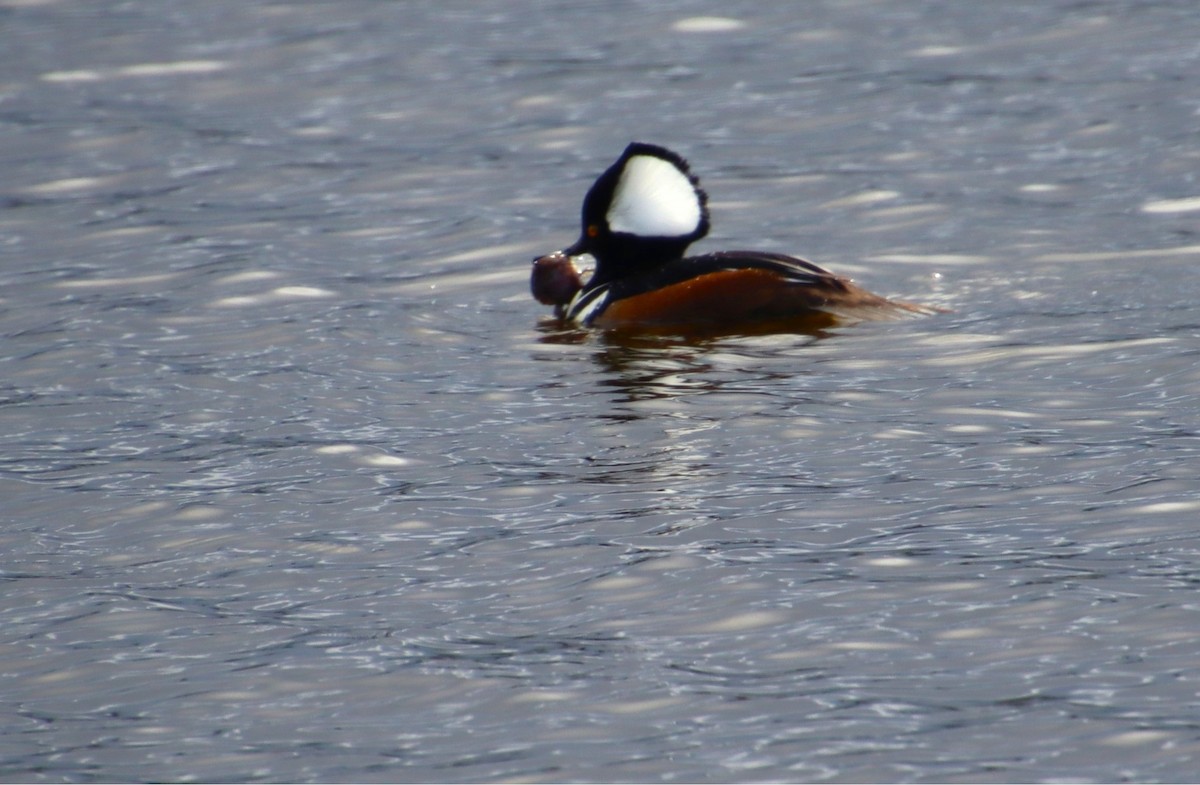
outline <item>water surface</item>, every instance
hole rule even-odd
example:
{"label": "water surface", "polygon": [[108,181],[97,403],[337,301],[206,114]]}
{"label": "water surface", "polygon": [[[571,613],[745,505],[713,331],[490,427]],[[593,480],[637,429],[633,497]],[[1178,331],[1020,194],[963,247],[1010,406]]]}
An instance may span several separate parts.
{"label": "water surface", "polygon": [[[1198,543],[1198,157],[1200,20],[1191,2],[894,3],[823,3],[468,3],[0,2],[6,46],[0,48],[0,440],[0,636],[0,776],[7,781],[1188,781],[1200,754]],[[585,187],[636,137],[685,153],[711,194],[715,231],[697,249],[747,247],[805,255],[879,292],[951,309],[934,318],[840,328],[821,336],[628,339],[559,329],[527,294],[528,259],[571,242]]]}

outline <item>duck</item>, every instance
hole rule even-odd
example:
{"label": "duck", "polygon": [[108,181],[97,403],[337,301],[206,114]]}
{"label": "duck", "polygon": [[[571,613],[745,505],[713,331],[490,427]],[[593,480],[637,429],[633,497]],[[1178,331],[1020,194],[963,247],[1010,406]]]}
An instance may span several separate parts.
{"label": "duck", "polygon": [[935,313],[938,309],[883,297],[807,260],[775,252],[732,250],[685,256],[690,245],[706,236],[712,227],[706,193],[684,157],[661,145],[634,141],[594,182],[583,199],[581,235],[573,245],[533,259],[530,288],[536,301],[553,307],[556,318],[570,326],[625,331],[782,332],[796,330],[807,332],[856,321],[890,319]]}

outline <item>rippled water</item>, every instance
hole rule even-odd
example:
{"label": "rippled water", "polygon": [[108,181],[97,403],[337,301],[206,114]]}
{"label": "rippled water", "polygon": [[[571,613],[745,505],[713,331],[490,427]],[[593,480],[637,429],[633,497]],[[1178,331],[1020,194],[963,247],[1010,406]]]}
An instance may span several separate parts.
{"label": "rippled water", "polygon": [[[229,781],[1185,781],[1200,767],[1199,418],[1199,18],[1192,2],[891,3],[376,3],[0,2],[5,47],[0,47],[0,525],[0,777],[7,781]],[[528,259],[572,241],[582,191],[633,137],[669,145],[687,155],[712,196],[714,235],[697,248],[748,247],[802,254],[878,291],[951,309],[933,318],[841,328],[823,336],[625,339],[558,329],[527,293]]]}

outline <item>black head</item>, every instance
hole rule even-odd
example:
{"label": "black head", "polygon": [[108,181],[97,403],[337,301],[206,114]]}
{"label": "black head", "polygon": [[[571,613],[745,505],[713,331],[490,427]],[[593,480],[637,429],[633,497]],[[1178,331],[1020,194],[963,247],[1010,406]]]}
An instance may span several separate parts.
{"label": "black head", "polygon": [[668,149],[650,144],[635,142],[629,145],[618,160],[596,180],[585,197],[582,210],[582,235],[576,244],[563,252],[572,256],[589,253],[596,258],[596,271],[590,283],[599,283],[644,271],[681,257],[689,245],[707,234],[709,222],[705,193],[683,158]]}

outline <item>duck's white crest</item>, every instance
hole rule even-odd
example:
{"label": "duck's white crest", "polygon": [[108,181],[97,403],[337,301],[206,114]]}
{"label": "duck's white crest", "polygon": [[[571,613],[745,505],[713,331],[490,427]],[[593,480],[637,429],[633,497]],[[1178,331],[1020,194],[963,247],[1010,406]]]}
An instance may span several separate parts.
{"label": "duck's white crest", "polygon": [[681,237],[693,233],[699,226],[702,215],[700,199],[692,180],[672,162],[650,155],[635,155],[626,162],[613,194],[613,198],[606,217],[611,231],[650,237]]}

